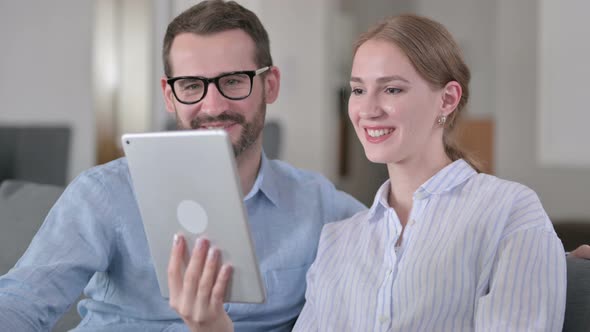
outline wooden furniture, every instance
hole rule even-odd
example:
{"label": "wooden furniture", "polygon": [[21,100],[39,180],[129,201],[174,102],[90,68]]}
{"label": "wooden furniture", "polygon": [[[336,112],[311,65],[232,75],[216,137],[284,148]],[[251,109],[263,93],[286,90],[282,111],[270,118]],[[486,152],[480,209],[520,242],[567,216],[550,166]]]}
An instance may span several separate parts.
{"label": "wooden furniture", "polygon": [[494,174],[494,121],[491,119],[476,119],[464,118],[458,122],[456,130],[456,137],[459,144],[468,153],[481,163],[482,171],[489,174]]}

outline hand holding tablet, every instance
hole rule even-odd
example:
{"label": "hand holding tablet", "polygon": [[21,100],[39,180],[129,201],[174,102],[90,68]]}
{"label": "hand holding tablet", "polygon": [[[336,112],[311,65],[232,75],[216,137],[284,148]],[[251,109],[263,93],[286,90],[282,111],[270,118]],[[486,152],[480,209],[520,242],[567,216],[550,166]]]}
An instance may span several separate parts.
{"label": "hand holding tablet", "polygon": [[183,255],[187,247],[183,236],[178,234],[174,239],[168,272],[168,278],[170,297],[170,306],[179,314],[192,331],[213,331],[218,332],[233,331],[233,323],[224,309],[223,303],[231,274],[231,267],[226,264],[220,266],[219,250],[209,246],[209,240],[202,238],[198,238],[183,276],[182,271],[184,266]]}

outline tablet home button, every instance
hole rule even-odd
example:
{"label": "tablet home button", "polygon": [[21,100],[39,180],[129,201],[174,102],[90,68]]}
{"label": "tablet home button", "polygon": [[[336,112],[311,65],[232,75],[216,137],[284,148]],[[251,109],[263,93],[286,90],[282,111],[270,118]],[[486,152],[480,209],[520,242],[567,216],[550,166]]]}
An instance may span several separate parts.
{"label": "tablet home button", "polygon": [[177,214],[178,222],[188,231],[192,233],[197,234],[201,233],[207,228],[208,222],[208,218],[206,213],[204,209],[201,205],[194,201],[190,200],[184,200],[178,205],[177,210]]}

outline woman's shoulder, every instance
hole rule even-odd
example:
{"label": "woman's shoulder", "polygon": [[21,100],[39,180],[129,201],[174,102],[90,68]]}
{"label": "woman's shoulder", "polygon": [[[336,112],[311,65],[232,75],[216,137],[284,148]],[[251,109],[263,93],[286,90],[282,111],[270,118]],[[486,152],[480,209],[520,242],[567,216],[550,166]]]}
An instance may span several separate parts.
{"label": "woman's shoulder", "polygon": [[334,240],[339,239],[345,237],[349,237],[353,234],[359,234],[360,229],[364,228],[364,225],[368,223],[368,218],[369,210],[363,210],[346,219],[338,221],[328,223],[324,225],[321,234],[321,239],[329,239]]}
{"label": "woman's shoulder", "polygon": [[358,243],[360,240],[367,232],[363,232],[364,227],[368,227],[368,209],[355,214],[352,217],[339,221],[328,223],[323,226],[320,237],[317,257],[321,258],[332,257],[341,257],[346,256],[348,251],[355,246],[349,245],[352,243]]}
{"label": "woman's shoulder", "polygon": [[517,200],[523,197],[530,196],[538,197],[534,190],[524,184],[514,181],[500,178],[493,175],[483,173],[479,173],[472,178],[468,185],[469,190],[483,191],[492,194],[497,195],[503,198],[508,198],[513,200]]}
{"label": "woman's shoulder", "polygon": [[474,179],[473,187],[483,191],[483,200],[492,204],[496,203],[497,207],[504,210],[507,221],[506,227],[508,232],[510,230],[523,229],[533,227],[540,227],[545,228],[551,226],[550,220],[537,193],[531,188],[524,184],[514,181],[499,178],[495,176],[486,174],[478,174]]}

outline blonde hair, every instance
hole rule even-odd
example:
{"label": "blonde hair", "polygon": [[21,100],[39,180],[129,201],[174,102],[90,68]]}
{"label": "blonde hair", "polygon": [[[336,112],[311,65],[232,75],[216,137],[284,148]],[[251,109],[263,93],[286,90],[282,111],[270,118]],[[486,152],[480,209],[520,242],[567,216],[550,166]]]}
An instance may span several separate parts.
{"label": "blonde hair", "polygon": [[454,81],[458,82],[462,89],[461,98],[454,112],[450,113],[446,120],[443,133],[443,142],[446,154],[452,160],[464,159],[480,173],[479,162],[460,149],[452,135],[458,118],[467,103],[469,96],[470,71],[464,61],[459,47],[449,32],[443,25],[428,18],[410,14],[391,17],[382,21],[360,36],[354,46],[354,55],[362,44],[369,40],[381,40],[393,43],[407,56],[420,76],[435,87],[442,88],[449,82]]}

